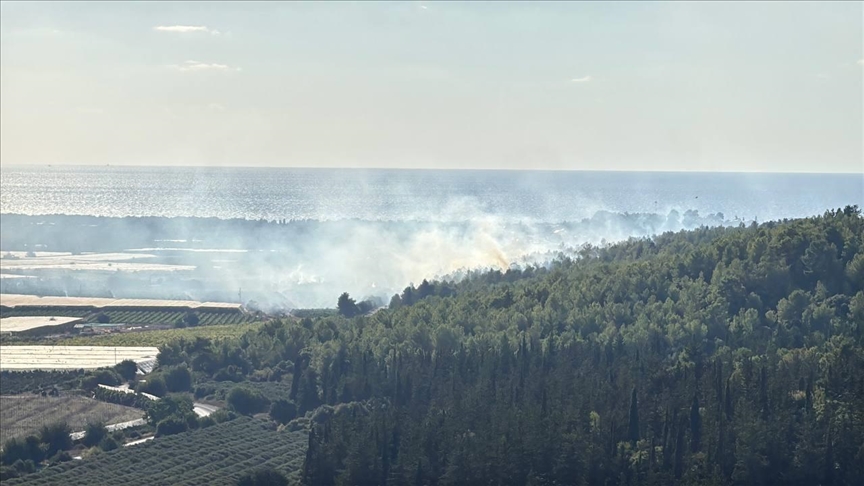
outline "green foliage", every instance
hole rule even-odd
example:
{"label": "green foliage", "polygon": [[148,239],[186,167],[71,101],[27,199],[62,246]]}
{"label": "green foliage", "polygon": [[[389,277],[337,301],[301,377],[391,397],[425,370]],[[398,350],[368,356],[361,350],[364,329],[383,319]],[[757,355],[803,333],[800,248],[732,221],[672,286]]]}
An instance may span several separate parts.
{"label": "green foliage", "polygon": [[103,312],[100,312],[96,317],[96,321],[99,323],[106,324],[111,322],[111,319],[109,315]]}
{"label": "green foliage", "polygon": [[187,311],[183,318],[183,322],[185,323],[187,327],[194,327],[198,326],[200,322],[200,318],[195,312],[190,310],[191,311]]}
{"label": "green foliage", "polygon": [[108,431],[103,422],[89,422],[85,428],[85,434],[81,442],[86,446],[91,447],[95,446],[101,442],[108,436]]}
{"label": "green foliage", "polygon": [[164,377],[161,374],[153,373],[145,380],[139,381],[137,388],[136,386],[136,391],[150,394],[159,397],[166,395],[169,391]]}
{"label": "green foliage", "polygon": [[45,455],[50,457],[61,451],[71,448],[72,442],[70,435],[72,431],[66,423],[61,422],[51,424],[47,424],[41,428],[39,436],[39,441],[45,445]]}
{"label": "green foliage", "polygon": [[119,374],[122,379],[126,381],[135,381],[138,368],[136,363],[131,360],[123,360],[114,367],[115,371]]}
{"label": "green foliage", "polygon": [[13,438],[6,441],[3,446],[2,455],[0,457],[2,464],[9,465],[13,465],[18,472],[26,472],[21,469],[20,464],[16,467],[15,464],[28,462],[32,464],[42,462],[46,456],[46,446],[41,443],[39,437],[33,436],[28,436],[25,438]]}
{"label": "green foliage", "polygon": [[244,474],[255,468],[273,469],[289,478],[289,484],[297,484],[307,440],[307,432],[302,430],[291,432],[274,430],[272,422],[243,417],[190,432],[162,437],[133,447],[122,447],[109,453],[91,455],[80,461],[72,461],[45,468],[38,473],[10,480],[9,484],[60,484],[66,486],[112,485],[137,485],[144,484],[180,486],[233,484]]}
{"label": "green foliage", "polygon": [[115,404],[138,408],[144,410],[150,405],[151,401],[150,399],[137,393],[125,393],[125,392],[98,387],[93,390],[93,398],[102,401]]}
{"label": "green foliage", "polygon": [[584,247],[574,259],[563,258],[546,268],[513,268],[507,271],[468,272],[460,282],[427,282],[406,288],[391,308],[370,315],[330,316],[267,323],[233,341],[179,340],[160,347],[160,366],[185,365],[217,392],[213,379],[244,382],[230,407],[256,414],[253,386],[263,385],[267,398],[292,400],[303,417],[290,422],[288,430],[310,426],[303,474],[306,484],[677,484],[855,484],[864,474],[864,374],[864,284],[857,278],[864,245],[864,221],[856,207],[818,217],[734,228],[707,228],[634,240],[604,248]]}
{"label": "green foliage", "polygon": [[237,486],[288,486],[288,478],[283,474],[273,469],[268,468],[266,469],[260,469],[250,473],[245,474],[238,479]]}
{"label": "green foliage", "polygon": [[102,368],[87,373],[80,378],[80,388],[90,391],[95,390],[100,384],[104,385],[113,386],[121,385],[122,379],[119,373],[112,368]]}
{"label": "green foliage", "polygon": [[287,400],[281,399],[272,402],[270,408],[269,414],[272,419],[278,423],[285,424],[294,419],[297,415],[297,406],[292,402]]}
{"label": "green foliage", "polygon": [[355,300],[351,298],[347,292],[345,292],[339,296],[337,303],[337,307],[339,314],[345,317],[350,318],[358,315],[360,311]]}
{"label": "green foliage", "polygon": [[146,411],[146,418],[153,426],[172,416],[178,417],[181,421],[185,421],[189,415],[194,415],[192,400],[187,395],[178,394],[176,395],[167,395],[159,400],[151,402]]}
{"label": "green foliage", "polygon": [[186,420],[176,416],[170,416],[158,422],[156,431],[156,435],[159,437],[181,433],[187,431],[189,427]]}
{"label": "green foliage", "polygon": [[192,375],[188,367],[185,364],[171,367],[163,371],[164,381],[168,392],[177,392],[190,391],[192,384]]}
{"label": "green foliage", "polygon": [[15,395],[30,392],[39,393],[43,392],[50,393],[53,389],[62,390],[78,387],[81,377],[86,373],[82,370],[66,371],[45,371],[41,370],[25,371],[5,371],[0,371],[0,395]]}
{"label": "green foliage", "polygon": [[106,452],[118,449],[120,445],[114,437],[110,436],[106,436],[98,445],[99,449]]}
{"label": "green foliage", "polygon": [[230,409],[245,415],[251,415],[266,411],[269,404],[269,400],[256,390],[243,386],[236,386],[227,394],[227,404]]}

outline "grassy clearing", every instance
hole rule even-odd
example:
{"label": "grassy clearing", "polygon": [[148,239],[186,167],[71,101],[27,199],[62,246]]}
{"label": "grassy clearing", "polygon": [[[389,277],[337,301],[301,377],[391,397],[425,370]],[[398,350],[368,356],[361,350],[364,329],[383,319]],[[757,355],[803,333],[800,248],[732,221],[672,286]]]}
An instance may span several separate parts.
{"label": "grassy clearing", "polygon": [[86,397],[73,395],[56,397],[27,394],[29,395],[0,396],[0,444],[13,437],[21,437],[38,433],[42,426],[61,421],[68,423],[74,432],[84,430],[89,420],[103,421],[107,424],[136,420],[143,417],[143,412],[137,409],[99,401]]}

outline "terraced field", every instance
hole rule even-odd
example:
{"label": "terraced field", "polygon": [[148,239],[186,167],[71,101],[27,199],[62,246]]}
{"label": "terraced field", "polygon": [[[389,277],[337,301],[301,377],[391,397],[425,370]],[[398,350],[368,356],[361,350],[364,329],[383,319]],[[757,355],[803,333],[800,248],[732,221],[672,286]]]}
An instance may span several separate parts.
{"label": "terraced field", "polygon": [[268,466],[287,474],[294,484],[298,482],[309,436],[305,430],[291,432],[275,430],[268,421],[243,416],[232,421],[212,426],[208,428],[162,438],[90,457],[84,460],[67,462],[21,478],[4,481],[4,486],[18,484],[80,486],[117,484],[154,486],[163,485],[233,485],[242,474],[255,469]]}

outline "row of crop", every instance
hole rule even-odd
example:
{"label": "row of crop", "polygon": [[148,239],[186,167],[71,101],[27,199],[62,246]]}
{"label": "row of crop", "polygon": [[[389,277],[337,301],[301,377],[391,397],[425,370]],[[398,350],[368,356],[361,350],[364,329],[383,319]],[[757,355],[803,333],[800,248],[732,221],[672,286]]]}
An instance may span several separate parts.
{"label": "row of crop", "polygon": [[137,393],[129,393],[98,387],[93,390],[94,398],[98,400],[110,403],[147,410],[147,408],[151,403],[151,399]]}
{"label": "row of crop", "polygon": [[[108,311],[103,313],[109,317],[110,322],[118,323],[141,324],[172,323],[183,316],[184,312],[174,311],[142,311]],[[90,322],[97,321],[99,314],[89,317]]]}
{"label": "row of crop", "polygon": [[[172,324],[177,321],[183,319],[186,314],[186,311],[167,311],[115,310],[92,314],[87,320],[91,322],[96,322],[102,313],[108,316],[109,322],[131,324]],[[251,321],[252,317],[237,311],[205,311],[195,313],[199,318],[199,325],[211,325],[234,324]]]}
{"label": "row of crop", "polygon": [[17,480],[12,480],[7,484],[64,484],[68,485],[101,484],[184,484],[188,485],[233,484],[240,475],[263,465],[270,466],[289,474],[297,471],[302,465],[307,439],[304,431],[276,431],[264,421],[242,417],[231,421],[187,433],[161,438],[151,442],[98,455],[85,460],[66,463]]}
{"label": "row of crop", "polygon": [[26,371],[5,371],[0,371],[0,395],[15,395],[30,392],[42,392],[51,393],[53,389],[57,388],[62,390],[76,387],[80,379],[84,374],[83,370],[55,371],[40,370]]}
{"label": "row of crop", "polygon": [[234,312],[211,312],[199,314],[201,325],[213,325],[236,324],[244,322],[248,322],[252,320],[252,316],[248,316],[240,312],[232,311]]}

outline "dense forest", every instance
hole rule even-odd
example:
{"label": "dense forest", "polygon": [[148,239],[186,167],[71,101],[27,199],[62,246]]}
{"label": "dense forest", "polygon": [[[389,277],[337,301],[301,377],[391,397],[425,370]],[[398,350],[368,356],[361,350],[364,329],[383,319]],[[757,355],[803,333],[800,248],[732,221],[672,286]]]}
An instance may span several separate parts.
{"label": "dense forest", "polygon": [[270,322],[234,341],[180,340],[160,348],[159,363],[163,370],[190,368],[196,395],[211,394],[219,383],[229,383],[228,405],[240,414],[267,412],[288,430],[309,429],[302,481],[308,485],[416,484],[677,485],[856,485],[864,478],[864,223],[859,207],[848,207],[813,218],[668,233],[603,247],[587,246],[550,266],[471,273],[459,281],[425,281],[392,297],[389,308],[362,315],[347,295],[339,297],[342,314]]}
{"label": "dense forest", "polygon": [[707,228],[630,241],[605,248],[584,247],[575,259],[565,259],[554,266],[472,274],[460,282],[425,282],[393,297],[390,309],[349,319],[337,316],[270,324],[235,343],[179,342],[162,349],[159,362],[166,366],[184,363],[205,376],[228,375],[243,379],[285,380],[300,415],[309,412],[313,422],[303,475],[306,484],[802,484],[856,484],[864,475],[864,239],[864,219],[856,206],[812,218],[729,228]]}

